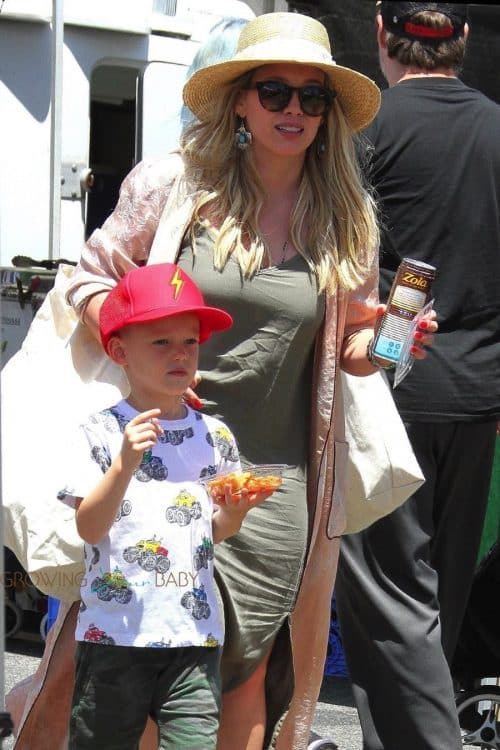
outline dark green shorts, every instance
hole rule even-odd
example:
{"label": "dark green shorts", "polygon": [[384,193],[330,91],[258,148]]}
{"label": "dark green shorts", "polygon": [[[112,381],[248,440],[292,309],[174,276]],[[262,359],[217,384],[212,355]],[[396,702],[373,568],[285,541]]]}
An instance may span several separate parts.
{"label": "dark green shorts", "polygon": [[215,750],[219,719],[220,704],[219,649],[200,647],[172,648],[143,648],[101,645],[79,641],[76,654],[76,678],[70,724],[69,750],[136,750],[148,716],[158,723],[160,740],[159,747],[165,750]]}

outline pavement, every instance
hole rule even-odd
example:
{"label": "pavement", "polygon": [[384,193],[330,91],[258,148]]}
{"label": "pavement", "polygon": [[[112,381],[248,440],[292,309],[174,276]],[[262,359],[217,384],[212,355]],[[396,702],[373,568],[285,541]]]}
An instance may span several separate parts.
{"label": "pavement", "polygon": [[[341,677],[325,677],[315,714],[312,739],[320,738],[332,740],[330,750],[362,750],[362,745],[359,724],[352,696],[349,679]],[[42,655],[43,643],[35,628],[18,632],[15,637],[6,640],[4,655],[5,690],[6,694],[17,682],[35,671]],[[1,750],[12,750],[14,744],[11,737],[0,742]]]}
{"label": "pavement", "polygon": [[344,677],[325,677],[323,683],[316,709],[313,725],[313,732],[322,738],[332,740],[337,750],[362,750],[362,739],[357,712],[355,708],[349,679]]}

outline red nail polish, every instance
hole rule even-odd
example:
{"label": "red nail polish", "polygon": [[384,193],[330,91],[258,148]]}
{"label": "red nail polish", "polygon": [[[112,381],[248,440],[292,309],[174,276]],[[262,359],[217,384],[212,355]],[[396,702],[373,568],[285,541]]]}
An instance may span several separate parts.
{"label": "red nail polish", "polygon": [[418,340],[419,341],[423,339],[423,333],[416,331],[414,335],[414,339]]}
{"label": "red nail polish", "polygon": [[196,409],[201,410],[203,405],[202,402],[199,398],[193,398],[192,402],[192,406]]}
{"label": "red nail polish", "polygon": [[413,356],[414,355],[419,352],[419,348],[416,346],[411,346],[410,348],[410,352]]}
{"label": "red nail polish", "polygon": [[423,330],[427,330],[429,326],[428,322],[424,320],[422,320],[421,322],[420,320],[418,327]]}

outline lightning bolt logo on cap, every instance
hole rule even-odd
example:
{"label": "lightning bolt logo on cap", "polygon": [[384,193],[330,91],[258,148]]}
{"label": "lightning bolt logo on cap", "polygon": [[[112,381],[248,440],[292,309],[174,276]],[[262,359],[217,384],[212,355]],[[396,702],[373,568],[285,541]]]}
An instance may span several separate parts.
{"label": "lightning bolt logo on cap", "polygon": [[184,282],[179,275],[179,270],[180,269],[176,268],[175,272],[169,284],[176,288],[175,289],[174,296],[174,300],[177,300],[181,292]]}

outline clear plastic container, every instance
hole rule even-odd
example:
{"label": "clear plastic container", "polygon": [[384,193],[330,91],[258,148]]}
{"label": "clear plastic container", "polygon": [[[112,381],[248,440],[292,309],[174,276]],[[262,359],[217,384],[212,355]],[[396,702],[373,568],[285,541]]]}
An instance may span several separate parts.
{"label": "clear plastic container", "polygon": [[[261,491],[274,491],[282,484],[283,478],[283,472],[290,467],[286,464],[259,464],[257,465],[245,465],[239,472],[229,471],[219,472],[203,479],[199,480],[206,490],[215,500],[224,498],[225,488],[226,484],[231,484],[231,495],[238,496],[243,488],[247,489],[249,493],[255,493]],[[213,495],[215,489],[217,495]]]}

